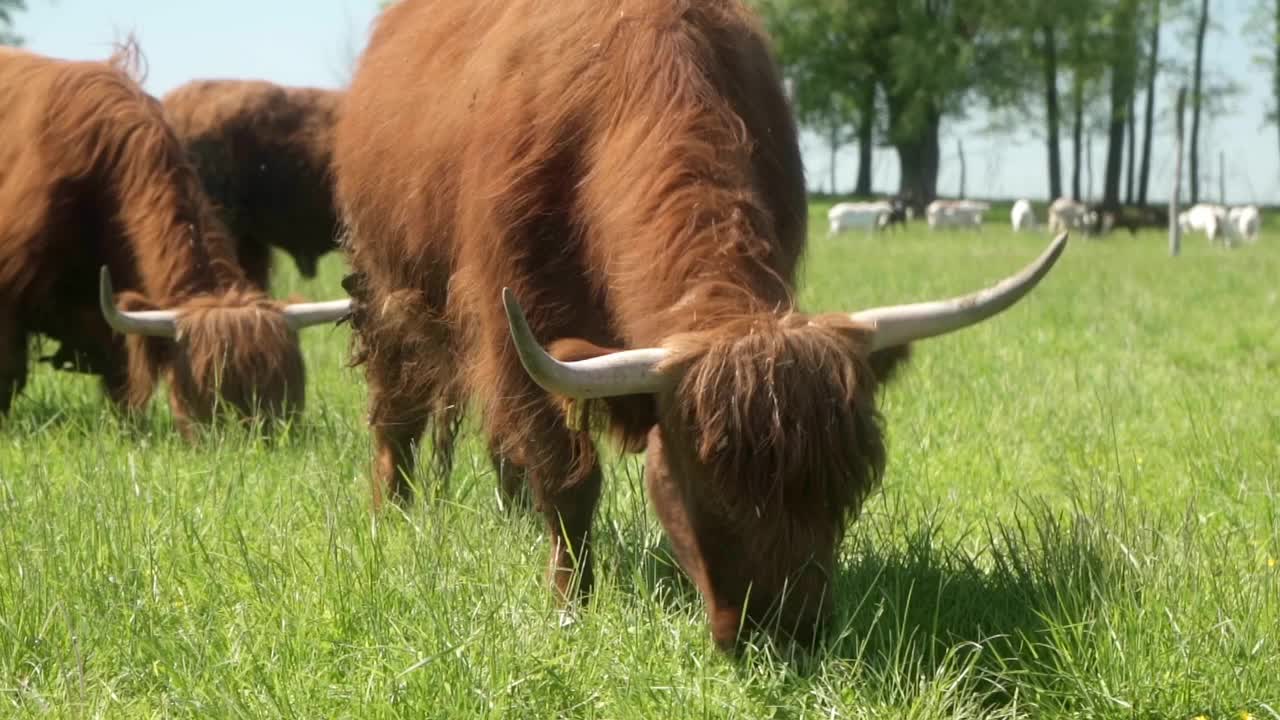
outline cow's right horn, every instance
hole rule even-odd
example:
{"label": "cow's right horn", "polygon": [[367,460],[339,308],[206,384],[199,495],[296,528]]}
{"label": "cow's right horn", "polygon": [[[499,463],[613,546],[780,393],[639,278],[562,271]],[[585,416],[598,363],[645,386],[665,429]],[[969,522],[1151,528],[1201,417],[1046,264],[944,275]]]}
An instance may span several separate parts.
{"label": "cow's right horn", "polygon": [[512,337],[521,362],[532,379],[546,391],[577,399],[589,399],[630,395],[658,393],[672,384],[674,379],[656,370],[669,352],[659,348],[628,350],[574,362],[561,362],[546,352],[536,339],[519,304],[510,288],[504,288],[502,297]]}
{"label": "cow's right horn", "polygon": [[871,309],[852,314],[850,319],[872,325],[875,329],[871,350],[878,350],[945,334],[977,324],[1009,308],[1035,287],[1054,265],[1066,246],[1068,233],[1061,233],[1037,259],[1017,273],[986,289],[964,296],[944,300]]}
{"label": "cow's right horn", "polygon": [[177,312],[170,310],[142,311],[120,311],[114,303],[114,294],[108,268],[104,264],[100,271],[100,309],[107,323],[116,331],[123,334],[134,334],[170,338],[177,337]]}

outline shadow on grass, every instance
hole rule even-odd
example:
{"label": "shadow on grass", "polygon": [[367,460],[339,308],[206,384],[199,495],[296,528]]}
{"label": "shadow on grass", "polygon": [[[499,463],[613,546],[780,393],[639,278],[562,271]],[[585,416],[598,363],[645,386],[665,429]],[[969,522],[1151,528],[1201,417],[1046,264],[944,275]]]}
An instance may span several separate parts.
{"label": "shadow on grass", "polygon": [[[1120,526],[1125,518],[1110,523],[1102,509],[1074,507],[1057,511],[1035,503],[1018,503],[1010,520],[987,519],[964,530],[935,513],[892,506],[881,494],[878,505],[850,527],[834,589],[836,596],[834,620],[824,640],[812,649],[772,638],[777,634],[754,632],[744,637],[742,672],[751,674],[760,662],[782,664],[786,673],[804,677],[828,671],[834,662],[855,680],[907,698],[919,692],[922,680],[954,676],[971,685],[967,694],[997,705],[1027,694],[1028,686],[1052,694],[1058,665],[1074,649],[1054,646],[1064,637],[1060,629],[1088,623],[1108,597],[1135,591]],[[609,539],[610,572],[639,582],[618,584],[636,606],[656,602],[672,613],[701,613],[701,596],[673,559],[665,538],[646,521],[622,516]]]}
{"label": "shadow on grass", "polygon": [[53,391],[47,386],[28,389],[18,396],[8,414],[0,418],[0,431],[18,437],[34,437],[49,433],[83,436],[101,434],[103,428],[117,423],[117,417],[113,417],[109,407],[109,401],[97,394],[82,394]]}
{"label": "shadow on grass", "polygon": [[770,648],[802,675],[833,661],[845,663],[855,674],[895,693],[911,694],[914,683],[949,675],[965,679],[970,691],[998,704],[1027,695],[1024,680],[1045,691],[1053,682],[1055,664],[1069,648],[1054,648],[1055,629],[1087,623],[1106,598],[1130,585],[1129,568],[1109,531],[1080,509],[1056,513],[1043,506],[1021,503],[1014,521],[987,520],[964,533],[944,532],[942,519],[923,510],[910,514],[892,507],[870,518],[850,533],[848,559],[836,582],[836,621],[827,641],[813,653],[778,647]]}

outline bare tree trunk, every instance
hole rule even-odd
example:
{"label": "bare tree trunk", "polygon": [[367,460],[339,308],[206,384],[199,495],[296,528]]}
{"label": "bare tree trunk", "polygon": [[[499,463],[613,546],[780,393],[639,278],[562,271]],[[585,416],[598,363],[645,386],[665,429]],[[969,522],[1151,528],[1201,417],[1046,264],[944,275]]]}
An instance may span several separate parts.
{"label": "bare tree trunk", "polygon": [[940,164],[940,152],[938,135],[940,122],[936,119],[929,122],[927,129],[916,138],[895,144],[900,159],[900,183],[899,196],[906,198],[920,211],[937,197],[937,181]]}
{"label": "bare tree trunk", "polygon": [[1181,227],[1178,221],[1183,159],[1184,112],[1186,96],[1186,88],[1182,86],[1179,90],[1176,105],[1175,170],[1173,177],[1173,185],[1169,203],[1169,249],[1170,255],[1175,257],[1180,254],[1181,238]]}
{"label": "bare tree trunk", "polygon": [[829,174],[830,178],[830,184],[829,191],[832,196],[836,195],[837,175],[837,166],[839,146],[839,127],[833,124],[830,130],[829,140],[830,154]]}
{"label": "bare tree trunk", "polygon": [[1138,204],[1143,206],[1147,204],[1154,119],[1154,105],[1159,53],[1159,32],[1161,24],[1161,0],[1153,0],[1153,15],[1150,38],[1150,55],[1147,82],[1146,106],[1144,122],[1145,128],[1137,200]]}
{"label": "bare tree trunk", "polygon": [[1130,206],[1134,203],[1135,191],[1135,176],[1137,160],[1136,121],[1136,90],[1130,91],[1127,113],[1127,140],[1126,144],[1128,157],[1126,182],[1125,203]]}
{"label": "bare tree trunk", "polygon": [[1198,21],[1195,47],[1192,104],[1192,122],[1189,153],[1190,171],[1190,203],[1193,205],[1199,202],[1199,161],[1198,144],[1202,105],[1203,50],[1208,25],[1209,9],[1209,0],[1202,0],[1200,17]]}
{"label": "bare tree trunk", "polygon": [[966,174],[967,170],[962,140],[957,138],[957,147],[959,159],[960,173],[958,195],[958,199],[966,199]]}
{"label": "bare tree trunk", "polygon": [[866,85],[858,130],[859,158],[858,172],[854,192],[858,196],[869,196],[872,192],[872,169],[874,134],[876,84],[869,81]]}
{"label": "bare tree trunk", "polygon": [[1059,103],[1057,83],[1057,63],[1056,34],[1052,24],[1045,24],[1042,28],[1044,55],[1044,82],[1046,111],[1049,189],[1050,201],[1060,197],[1062,192],[1060,142],[1059,133]]}
{"label": "bare tree trunk", "polygon": [[1116,68],[1113,72],[1111,96],[1111,108],[1107,134],[1108,140],[1103,182],[1103,207],[1114,208],[1119,205],[1123,164],[1126,126],[1124,115],[1125,99],[1123,95],[1123,80],[1117,76],[1121,72]]}
{"label": "bare tree trunk", "polygon": [[1226,206],[1225,191],[1225,153],[1220,150],[1219,155],[1219,204]]}
{"label": "bare tree trunk", "polygon": [[1124,164],[1124,153],[1127,125],[1126,118],[1133,94],[1133,70],[1135,38],[1136,0],[1129,0],[1120,4],[1114,22],[1110,75],[1110,103],[1107,153],[1104,174],[1104,184],[1102,205],[1107,208],[1117,208],[1120,204]]}
{"label": "bare tree trunk", "polygon": [[1092,144],[1092,133],[1085,132],[1086,189],[1085,202],[1092,202],[1094,195],[1093,181],[1094,177],[1092,161],[1093,161]]}
{"label": "bare tree trunk", "polygon": [[923,122],[912,127],[910,132],[905,132],[900,128],[905,102],[889,93],[888,106],[890,121],[890,134],[899,158],[900,170],[900,183],[898,195],[916,211],[922,214],[925,207],[937,197],[937,183],[940,166],[940,144],[941,112],[934,106],[925,107]]}
{"label": "bare tree trunk", "polygon": [[1072,145],[1073,162],[1072,185],[1072,198],[1080,202],[1083,198],[1081,191],[1083,117],[1083,82],[1077,75],[1073,80],[1072,98],[1073,106]]}

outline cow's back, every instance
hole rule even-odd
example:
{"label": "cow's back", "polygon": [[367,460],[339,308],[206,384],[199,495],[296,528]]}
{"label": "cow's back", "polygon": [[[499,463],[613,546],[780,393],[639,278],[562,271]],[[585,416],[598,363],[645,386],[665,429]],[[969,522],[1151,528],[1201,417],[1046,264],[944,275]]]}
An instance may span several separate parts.
{"label": "cow's back", "polygon": [[[317,197],[328,200],[333,127],[338,111],[340,93],[317,88],[289,88],[262,81],[198,80],[179,87],[163,97],[165,117],[198,164],[207,188],[222,202],[238,207],[247,203],[247,209],[259,216],[287,214],[289,206],[303,204],[311,211]],[[289,224],[269,230],[289,231]]]}
{"label": "cow's back", "polygon": [[[646,157],[608,155],[602,144],[631,142],[637,147],[682,139],[639,136],[663,130],[664,118],[691,110],[689,82],[704,84],[705,115],[675,132],[720,123],[728,136],[712,154],[693,159],[703,166],[671,182],[685,182],[691,176],[742,173],[742,162],[724,156],[752,144],[746,182],[772,209],[773,275],[790,279],[804,243],[806,215],[801,169],[788,107],[777,90],[770,58],[738,0],[641,0],[623,8],[596,0],[513,0],[507,1],[401,0],[382,14],[348,92],[335,142],[336,189],[356,244],[350,250],[369,259],[362,266],[395,275],[392,285],[419,285],[427,268],[456,262],[460,252],[509,258],[532,252],[543,258],[547,249],[496,247],[493,230],[540,222],[548,193],[565,193],[549,203],[563,205],[573,215],[561,221],[598,245],[583,252],[582,264],[597,269],[637,246],[629,230],[650,219],[636,188],[660,188]],[[702,77],[651,77],[672,69],[654,60],[656,41],[659,52],[689,54]],[[640,90],[670,83],[669,96],[642,95]],[[642,242],[670,243],[671,237],[649,237]],[[580,190],[591,182],[606,193]]]}
{"label": "cow's back", "polygon": [[[72,179],[68,174],[76,170],[74,158],[58,157],[40,141],[50,124],[55,94],[66,91],[70,82],[91,82],[95,76],[107,76],[111,71],[88,63],[75,63],[47,58],[22,50],[0,47],[0,164],[0,242],[0,302],[17,306],[33,292],[45,290],[53,280],[48,265],[60,263],[73,248],[57,247],[58,234],[53,226],[58,214],[53,205],[55,191]],[[61,208],[64,215],[74,208]]]}
{"label": "cow's back", "polygon": [[47,115],[49,90],[47,79],[52,63],[47,59],[13,48],[0,47],[0,127],[3,131],[0,135],[0,216],[10,220],[14,217],[11,205],[19,199],[15,196],[18,181],[38,170],[34,156],[40,152],[35,141]]}
{"label": "cow's back", "polygon": [[122,44],[106,61],[75,61],[10,50],[0,55],[0,143],[0,217],[7,219],[0,227],[0,298],[18,307],[32,329],[59,337],[80,330],[66,326],[67,318],[84,314],[99,329],[106,327],[97,308],[98,269],[107,264],[117,290],[139,290],[155,303],[171,303],[182,293],[195,292],[235,277],[225,276],[235,252],[221,227],[209,216],[207,200],[163,114],[159,102],[139,86],[135,69],[140,57],[134,44]]}
{"label": "cow's back", "polygon": [[270,263],[270,245],[276,245],[309,263],[335,247],[338,223],[333,203],[331,170],[333,134],[341,97],[340,92],[321,88],[287,87],[264,81],[207,79],[188,82],[163,96],[165,116],[195,164],[204,185],[239,244],[242,264],[258,284],[265,286]]}
{"label": "cow's back", "polygon": [[[541,36],[540,29],[555,23],[548,15],[560,13],[582,2],[456,2],[449,0],[402,0],[382,13],[346,98],[347,109],[339,120],[335,152],[336,188],[354,234],[361,237],[370,252],[385,252],[398,259],[452,254],[449,239],[457,217],[467,211],[457,205],[462,164],[474,156],[483,136],[517,126],[516,118],[493,116],[494,108],[513,109],[507,99],[518,92],[535,96],[534,85],[561,82],[570,75],[555,63],[523,68],[518,77],[511,75],[521,55],[520,45],[529,43],[528,53],[548,60],[564,56],[542,42],[517,41],[513,26],[525,25],[523,38]],[[532,115],[550,109],[514,104],[521,112]],[[503,138],[495,138],[496,145],[479,151],[503,152]],[[552,35],[544,39],[552,43],[569,41]],[[398,268],[415,265],[396,262]]]}

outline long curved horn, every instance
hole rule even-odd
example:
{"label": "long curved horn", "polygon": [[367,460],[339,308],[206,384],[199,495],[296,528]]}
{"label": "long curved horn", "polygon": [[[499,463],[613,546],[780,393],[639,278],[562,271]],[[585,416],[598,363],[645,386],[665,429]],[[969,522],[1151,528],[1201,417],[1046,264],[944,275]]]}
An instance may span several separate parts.
{"label": "long curved horn", "polygon": [[512,337],[521,361],[531,378],[547,391],[577,399],[589,399],[638,394],[654,394],[671,385],[675,380],[655,370],[669,352],[658,348],[627,350],[595,358],[572,362],[561,362],[546,352],[538,342],[528,324],[525,316],[512,291],[504,287],[502,297]]}
{"label": "long curved horn", "polygon": [[1054,265],[1066,246],[1069,234],[1065,232],[1058,236],[1038,258],[1016,274],[993,286],[965,296],[945,300],[877,308],[855,313],[850,316],[853,320],[873,325],[875,329],[872,351],[895,346],[959,330],[986,320],[1013,305],[1035,287]]}
{"label": "long curved horn", "polygon": [[108,269],[105,265],[100,268],[100,291],[99,295],[100,309],[106,321],[113,329],[122,334],[136,334],[157,337],[174,338],[177,334],[177,312],[172,310],[140,311],[120,311],[114,303],[114,293]]}
{"label": "long curved horn", "polygon": [[296,331],[314,325],[333,323],[348,313],[352,300],[348,299],[318,302],[289,304],[283,311],[286,322],[290,328]]}

